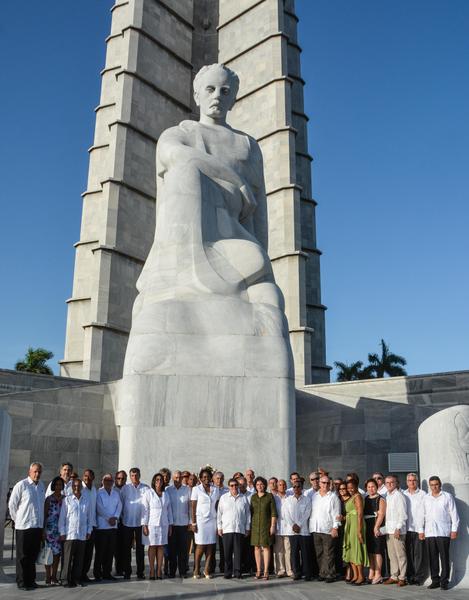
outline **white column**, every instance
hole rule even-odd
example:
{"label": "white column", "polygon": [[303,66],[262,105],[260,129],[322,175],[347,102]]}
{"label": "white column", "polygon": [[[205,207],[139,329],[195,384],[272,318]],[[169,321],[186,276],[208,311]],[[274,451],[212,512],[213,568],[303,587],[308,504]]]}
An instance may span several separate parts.
{"label": "white column", "polygon": [[420,471],[423,490],[428,486],[428,480],[433,474],[441,478],[443,490],[452,493],[455,497],[460,523],[457,539],[451,541],[450,548],[451,570],[450,585],[456,585],[464,588],[469,587],[469,434],[469,405],[459,405],[437,412],[422,423],[418,431]]}

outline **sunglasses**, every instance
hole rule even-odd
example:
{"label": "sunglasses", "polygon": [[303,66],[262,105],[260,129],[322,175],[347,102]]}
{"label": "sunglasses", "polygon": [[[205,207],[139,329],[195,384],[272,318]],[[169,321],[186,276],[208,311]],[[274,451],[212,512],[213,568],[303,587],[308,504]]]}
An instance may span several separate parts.
{"label": "sunglasses", "polygon": [[310,481],[318,481],[319,479],[319,477],[314,477],[316,478],[310,478]]}

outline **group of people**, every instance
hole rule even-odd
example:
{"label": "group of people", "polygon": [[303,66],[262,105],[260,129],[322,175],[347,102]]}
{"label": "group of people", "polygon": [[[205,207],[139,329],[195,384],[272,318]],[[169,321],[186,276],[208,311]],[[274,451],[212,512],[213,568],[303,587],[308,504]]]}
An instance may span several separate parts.
{"label": "group of people", "polygon": [[[342,579],[353,585],[374,584],[423,585],[430,567],[431,588],[447,589],[450,575],[449,552],[450,541],[456,538],[459,520],[453,495],[443,490],[438,476],[430,477],[428,494],[420,489],[417,474],[409,473],[406,479],[407,489],[401,490],[396,476],[374,473],[360,489],[357,473],[350,473],[344,478],[333,478],[323,469],[309,473],[309,489],[304,489],[305,479],[296,472],[291,473],[289,485],[284,479],[257,477],[252,469],[235,473],[225,485],[224,473],[205,467],[198,474],[164,468],[153,476],[150,486],[141,482],[139,468],[104,474],[99,490],[94,485],[95,475],[92,469],[86,469],[80,479],[70,463],[62,463],[59,474],[46,489],[41,481],[42,464],[35,462],[30,465],[28,476],[14,486],[9,499],[9,510],[16,529],[16,580],[19,588],[29,590],[36,588],[36,561],[43,543],[49,557],[45,562],[46,584],[74,587],[88,583],[91,566],[95,581],[114,580],[117,575],[129,580],[132,574],[132,548],[135,547],[137,579],[146,579],[144,547],[148,546],[149,580],[177,577],[212,578],[216,570],[216,546],[219,550],[218,568],[226,579],[241,578],[246,574],[265,580],[272,576],[332,582]],[[189,575],[189,557],[194,553],[193,573]],[[200,566],[205,555],[204,570]]]}

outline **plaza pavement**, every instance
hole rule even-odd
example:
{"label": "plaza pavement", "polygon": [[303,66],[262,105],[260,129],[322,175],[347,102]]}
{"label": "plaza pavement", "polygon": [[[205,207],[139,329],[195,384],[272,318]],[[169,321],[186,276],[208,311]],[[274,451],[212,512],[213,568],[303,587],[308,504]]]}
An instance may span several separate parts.
{"label": "plaza pavement", "polygon": [[211,580],[177,579],[168,579],[161,581],[140,581],[135,578],[125,582],[121,577],[116,582],[90,583],[84,588],[45,587],[44,582],[44,569],[41,565],[37,567],[39,588],[33,591],[21,591],[16,588],[14,560],[11,560],[11,531],[6,531],[4,551],[4,560],[0,569],[0,600],[65,600],[121,600],[203,600],[207,598],[216,598],[220,600],[409,600],[427,600],[446,598],[453,600],[467,600],[469,595],[468,590],[451,589],[445,592],[438,590],[428,590],[424,587],[409,586],[405,588],[395,586],[371,585],[356,587],[340,582],[329,584],[317,582],[296,582],[286,579],[272,579],[268,581],[258,581],[251,577],[240,580],[226,580],[218,574]]}

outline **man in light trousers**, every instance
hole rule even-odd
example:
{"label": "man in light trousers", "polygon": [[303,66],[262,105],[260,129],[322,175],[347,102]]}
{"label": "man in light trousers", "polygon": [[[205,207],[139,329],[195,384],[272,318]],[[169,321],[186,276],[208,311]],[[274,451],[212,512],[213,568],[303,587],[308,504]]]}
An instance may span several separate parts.
{"label": "man in light trousers", "polygon": [[386,490],[387,488],[385,524],[387,549],[390,562],[390,577],[383,582],[385,584],[396,584],[400,587],[407,585],[406,580],[407,560],[405,543],[406,539],[407,509],[407,504],[404,495],[398,488],[398,482],[396,477],[392,475],[388,475],[385,480]]}

